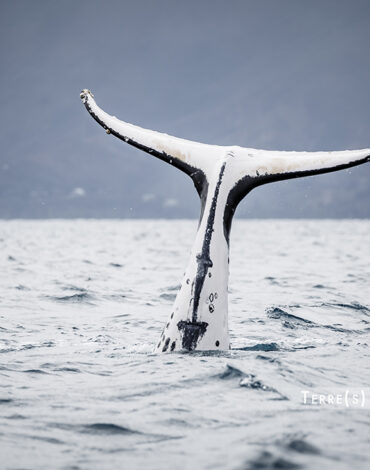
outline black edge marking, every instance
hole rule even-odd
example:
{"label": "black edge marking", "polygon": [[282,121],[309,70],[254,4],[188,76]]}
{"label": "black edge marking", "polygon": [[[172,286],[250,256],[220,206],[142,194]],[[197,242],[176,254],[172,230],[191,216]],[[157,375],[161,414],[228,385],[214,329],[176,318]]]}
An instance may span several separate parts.
{"label": "black edge marking", "polygon": [[226,162],[224,162],[221,168],[218,181],[217,182],[210,209],[207,222],[206,230],[202,247],[202,251],[197,256],[197,262],[198,266],[195,280],[194,297],[192,317],[192,323],[197,322],[197,311],[199,306],[200,296],[208,270],[213,264],[210,258],[210,245],[212,237],[218,196],[226,164]]}
{"label": "black edge marking", "polygon": [[170,342],[170,338],[168,337],[166,340],[162,350],[162,352],[166,352],[168,348]]}
{"label": "black edge marking", "polygon": [[356,166],[370,161],[370,154],[360,160],[358,160],[343,164],[331,167],[309,170],[293,172],[282,173],[270,175],[263,175],[258,177],[256,186],[272,182],[280,181],[290,179],[298,178],[307,176],[311,176],[333,172],[338,171]]}
{"label": "black edge marking", "polygon": [[255,182],[256,178],[253,178],[249,176],[246,176],[239,180],[236,184],[231,190],[228,195],[225,207],[223,224],[224,226],[224,236],[229,244],[229,236],[231,228],[232,221],[237,207],[240,202],[255,186]]}

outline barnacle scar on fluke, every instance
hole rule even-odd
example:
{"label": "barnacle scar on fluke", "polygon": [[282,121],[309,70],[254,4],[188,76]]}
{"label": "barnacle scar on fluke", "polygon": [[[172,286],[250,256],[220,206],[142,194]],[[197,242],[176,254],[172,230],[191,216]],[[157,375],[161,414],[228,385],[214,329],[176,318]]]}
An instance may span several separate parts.
{"label": "barnacle scar on fluke", "polygon": [[135,147],[148,153],[174,166],[191,177],[200,198],[201,207],[199,224],[188,266],[165,328],[166,335],[163,334],[154,351],[163,352],[178,350],[229,350],[227,283],[228,279],[229,234],[234,213],[239,202],[255,187],[271,182],[337,171],[361,164],[370,160],[370,149],[326,152],[302,152],[268,151],[249,148],[208,145],[181,139],[126,123],[108,114],[98,107],[91,92],[85,89],[81,92],[80,96],[88,112],[107,132]]}

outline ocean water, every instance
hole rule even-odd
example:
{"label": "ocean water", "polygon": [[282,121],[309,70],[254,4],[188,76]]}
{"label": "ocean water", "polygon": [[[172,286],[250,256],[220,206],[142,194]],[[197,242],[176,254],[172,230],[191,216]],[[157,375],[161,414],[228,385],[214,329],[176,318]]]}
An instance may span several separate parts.
{"label": "ocean water", "polygon": [[152,354],[152,349],[165,322],[183,274],[196,229],[197,221],[127,220],[65,220],[21,221],[0,221],[0,468],[5,469],[187,469],[327,469],[368,468],[370,433],[370,337],[370,220],[315,221],[299,220],[235,220],[231,235],[229,312],[232,349],[226,352]]}

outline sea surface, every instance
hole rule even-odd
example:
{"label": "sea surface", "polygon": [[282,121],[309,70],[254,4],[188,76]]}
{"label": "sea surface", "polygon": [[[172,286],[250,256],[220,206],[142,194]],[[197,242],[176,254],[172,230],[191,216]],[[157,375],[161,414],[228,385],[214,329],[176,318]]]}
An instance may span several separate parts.
{"label": "sea surface", "polygon": [[0,221],[0,469],[198,469],[369,469],[370,448],[370,220],[235,220],[231,234],[229,316],[232,345],[231,351],[157,354],[151,353],[176,296],[197,227],[196,220],[54,220],[32,221]]}

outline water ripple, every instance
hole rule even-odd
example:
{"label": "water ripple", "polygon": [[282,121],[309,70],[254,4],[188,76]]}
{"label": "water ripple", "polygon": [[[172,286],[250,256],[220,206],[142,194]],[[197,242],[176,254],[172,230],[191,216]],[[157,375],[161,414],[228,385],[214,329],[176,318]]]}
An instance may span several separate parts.
{"label": "water ripple", "polygon": [[200,470],[225,467],[233,469],[355,468],[367,470],[369,455],[366,409],[304,405],[301,391],[339,393],[343,389],[367,389],[370,321],[368,290],[370,254],[366,244],[370,230],[370,221],[235,221],[230,260],[230,335],[233,348],[228,351],[200,351],[188,353],[153,354],[153,349],[172,307],[197,225],[196,221],[49,220],[45,221],[0,221],[0,237],[6,245],[0,270],[0,422],[2,465],[6,468],[47,468],[104,470],[111,468],[161,468],[165,466],[196,467]]}

